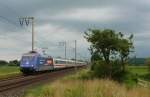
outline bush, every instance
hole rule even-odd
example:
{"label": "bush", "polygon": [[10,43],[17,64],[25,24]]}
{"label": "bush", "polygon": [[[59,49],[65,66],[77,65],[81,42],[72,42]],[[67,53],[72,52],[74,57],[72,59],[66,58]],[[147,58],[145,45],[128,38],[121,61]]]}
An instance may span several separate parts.
{"label": "bush", "polygon": [[[131,73],[132,72],[126,71],[122,71],[122,67],[119,61],[117,60],[113,62],[111,62],[112,66],[111,71],[112,75],[112,79],[121,83],[123,83],[127,84],[127,86],[131,87],[137,83],[138,79],[136,75]],[[92,75],[93,77],[100,78],[108,78],[110,77],[109,72],[110,74],[110,68],[106,67],[109,65],[105,65],[107,64],[103,61],[96,61],[92,63],[91,70],[93,74]]]}
{"label": "bush", "polygon": [[77,78],[85,80],[89,79],[93,79],[94,75],[93,77],[93,72],[91,70],[87,69],[83,70],[82,69],[79,73],[78,71],[78,77]]}
{"label": "bush", "polygon": [[125,76],[125,72],[127,71],[122,71],[122,67],[119,61],[120,60],[115,60],[117,61],[112,62],[112,77],[114,80],[121,81],[122,77]]}
{"label": "bush", "polygon": [[110,63],[112,66],[112,68],[108,67],[110,65],[108,65],[103,61],[96,61],[92,63],[91,70],[95,73],[93,74],[97,77],[104,78],[110,77],[110,72],[111,70],[112,77],[117,77],[115,78],[119,77],[118,73],[119,74],[122,72],[120,63],[118,62],[120,61],[115,61]]}
{"label": "bush", "polygon": [[93,72],[95,77],[104,78],[105,78],[109,76],[109,69],[104,61],[94,61],[92,64],[91,69]]}
{"label": "bush", "polygon": [[93,73],[90,69],[85,69],[81,70],[73,75],[69,75],[69,76],[63,78],[62,80],[74,80],[81,79],[82,80],[93,79],[94,76]]}

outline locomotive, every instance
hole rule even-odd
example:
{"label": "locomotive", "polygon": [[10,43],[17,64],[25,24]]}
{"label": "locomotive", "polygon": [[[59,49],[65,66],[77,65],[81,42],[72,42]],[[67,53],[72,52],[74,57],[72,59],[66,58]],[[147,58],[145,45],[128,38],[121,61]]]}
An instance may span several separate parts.
{"label": "locomotive", "polygon": [[26,73],[35,72],[46,71],[50,71],[58,69],[69,68],[69,67],[82,66],[87,64],[85,62],[77,61],[70,60],[64,59],[59,59],[53,58],[50,56],[43,54],[41,54],[35,51],[33,51],[23,54],[20,62],[20,69],[22,72],[26,74]]}

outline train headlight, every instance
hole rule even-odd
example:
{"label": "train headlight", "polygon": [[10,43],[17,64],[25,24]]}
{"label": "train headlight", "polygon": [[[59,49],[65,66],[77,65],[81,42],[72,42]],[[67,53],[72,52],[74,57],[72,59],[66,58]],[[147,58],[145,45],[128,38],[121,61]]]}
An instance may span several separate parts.
{"label": "train headlight", "polygon": [[27,60],[25,64],[27,64],[28,66],[29,62]]}

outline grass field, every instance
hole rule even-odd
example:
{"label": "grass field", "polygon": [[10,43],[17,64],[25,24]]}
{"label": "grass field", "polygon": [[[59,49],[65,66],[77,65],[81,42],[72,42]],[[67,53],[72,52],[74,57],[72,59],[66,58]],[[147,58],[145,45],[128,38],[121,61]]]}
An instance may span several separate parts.
{"label": "grass field", "polygon": [[130,72],[137,75],[138,77],[145,80],[150,81],[150,75],[149,77],[148,67],[146,66],[128,66],[128,68],[129,72]]}
{"label": "grass field", "polygon": [[4,78],[15,75],[20,73],[19,67],[15,66],[0,66],[0,78]]}
{"label": "grass field", "polygon": [[[86,78],[89,70],[87,69],[83,70],[81,70],[81,71],[73,75],[67,76],[62,79],[55,81],[55,82],[44,85],[41,85],[35,86],[27,90],[24,96],[25,97],[150,97],[150,88],[146,87],[136,86],[129,88],[125,85],[127,84],[120,84],[114,81],[109,80],[105,79],[95,79],[91,80],[89,79],[87,80]],[[146,70],[148,69],[145,67],[128,67],[128,68],[132,73],[145,76],[148,72]],[[85,78],[85,80],[80,80],[83,78]]]}
{"label": "grass field", "polygon": [[68,80],[60,80],[53,82],[53,83],[42,86],[37,86],[33,88],[28,90],[24,96],[25,97],[150,97],[150,90],[149,88],[139,87],[135,87],[131,89],[126,88],[126,86],[118,84],[117,82],[111,81],[106,79],[100,80],[97,79],[93,80],[72,80],[66,79]]}
{"label": "grass field", "polygon": [[131,73],[139,75],[144,75],[148,74],[148,69],[147,68],[149,67],[145,66],[128,66],[128,69]]}

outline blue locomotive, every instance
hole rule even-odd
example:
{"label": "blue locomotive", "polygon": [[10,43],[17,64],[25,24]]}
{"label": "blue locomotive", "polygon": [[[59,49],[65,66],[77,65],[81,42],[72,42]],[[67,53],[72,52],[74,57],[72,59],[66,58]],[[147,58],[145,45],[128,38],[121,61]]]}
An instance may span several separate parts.
{"label": "blue locomotive", "polygon": [[54,69],[53,62],[53,58],[49,56],[45,55],[42,55],[36,52],[32,52],[34,51],[27,53],[23,54],[22,59],[21,57],[20,67],[21,71],[25,73],[30,72],[38,71],[49,70],[53,70]]}
{"label": "blue locomotive", "polygon": [[20,66],[20,70],[24,73],[34,72],[43,71],[59,69],[72,67],[77,66],[87,65],[84,63],[86,62],[82,62],[76,61],[76,63],[75,65],[75,61],[71,60],[61,59],[55,59],[50,56],[41,54],[37,52],[33,51],[31,51],[31,52],[23,54],[22,58],[21,59]]}

